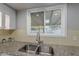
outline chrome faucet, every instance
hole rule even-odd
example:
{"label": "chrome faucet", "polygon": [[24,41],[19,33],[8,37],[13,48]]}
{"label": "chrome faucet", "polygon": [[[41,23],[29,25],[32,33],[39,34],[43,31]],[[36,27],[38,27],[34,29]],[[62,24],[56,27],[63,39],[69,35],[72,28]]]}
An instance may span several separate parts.
{"label": "chrome faucet", "polygon": [[43,43],[44,42],[40,40],[40,32],[41,31],[37,32],[36,40],[38,43],[39,44]]}

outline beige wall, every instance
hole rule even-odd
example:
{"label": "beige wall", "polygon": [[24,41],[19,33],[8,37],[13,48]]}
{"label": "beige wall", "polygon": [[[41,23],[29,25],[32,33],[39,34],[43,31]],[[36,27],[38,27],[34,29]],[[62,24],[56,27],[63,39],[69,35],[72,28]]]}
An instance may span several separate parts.
{"label": "beige wall", "polygon": [[[78,12],[79,11],[79,8],[78,8],[79,6],[78,6],[79,4],[76,5],[76,4],[68,4],[67,8],[68,8],[68,11],[69,13],[68,13],[68,18],[67,18],[68,23],[67,24],[68,27],[67,28],[68,28],[68,33],[67,33],[67,37],[45,37],[43,36],[43,37],[41,37],[41,40],[43,40],[45,44],[46,43],[46,44],[51,44],[52,45],[52,44],[56,44],[56,45],[71,45],[71,46],[79,46],[79,27],[78,26],[79,24],[78,24],[79,22],[78,22],[78,15],[79,13]],[[22,42],[37,42],[35,41],[36,37],[33,36],[29,36],[27,35],[27,32],[26,32],[27,30],[26,29],[27,27],[26,27],[26,10],[19,11],[17,12],[17,30],[11,35],[16,38],[15,38],[17,41],[22,41]],[[74,9],[72,10],[72,8]],[[76,10],[76,8],[78,9]],[[77,6],[77,7],[74,6]],[[74,18],[77,17],[77,18]],[[73,13],[73,12],[75,12]],[[76,13],[74,14],[74,13]],[[75,7],[75,8],[74,7]],[[77,15],[76,14],[77,14]],[[76,16],[75,16],[76,15]],[[75,23],[75,24],[74,24]]]}
{"label": "beige wall", "polygon": [[[45,42],[43,43],[50,44],[63,45],[68,45],[75,46],[79,46],[79,30],[78,32],[76,31],[72,31],[68,37],[41,37],[41,41],[42,40]],[[17,41],[26,42],[36,42],[35,39],[37,38],[34,36],[30,36],[26,35],[25,31],[26,33],[26,30],[22,29],[20,29],[16,31],[12,34],[13,36],[13,38],[14,36]],[[76,36],[76,38],[74,37],[72,36]],[[75,39],[74,40],[74,38],[75,38]]]}

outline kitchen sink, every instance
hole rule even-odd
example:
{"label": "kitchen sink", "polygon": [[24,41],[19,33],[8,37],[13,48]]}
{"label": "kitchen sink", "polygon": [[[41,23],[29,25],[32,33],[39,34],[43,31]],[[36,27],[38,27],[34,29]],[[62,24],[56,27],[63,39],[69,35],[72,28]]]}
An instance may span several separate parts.
{"label": "kitchen sink", "polygon": [[39,45],[31,44],[28,44],[24,45],[21,49],[20,47],[19,51],[24,52],[30,54],[39,54],[39,50],[40,46]]}
{"label": "kitchen sink", "polygon": [[54,53],[53,48],[46,45],[33,44],[28,44],[24,45],[21,49],[20,47],[19,51],[24,52],[28,54],[37,55],[52,55],[53,57]]}
{"label": "kitchen sink", "polygon": [[34,50],[36,50],[38,46],[36,45],[30,45],[32,44],[28,45],[28,50],[36,51]]}

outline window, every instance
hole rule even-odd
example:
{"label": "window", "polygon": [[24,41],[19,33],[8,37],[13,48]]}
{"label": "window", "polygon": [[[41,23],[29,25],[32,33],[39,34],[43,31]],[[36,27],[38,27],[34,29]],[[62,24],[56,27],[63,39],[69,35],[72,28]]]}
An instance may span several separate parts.
{"label": "window", "polygon": [[45,18],[44,25],[45,23],[44,27],[46,27],[44,29],[46,33],[57,33],[57,34],[62,31],[60,30],[61,28],[61,10],[59,9],[60,10],[56,10],[46,11],[45,14]]}
{"label": "window", "polygon": [[65,36],[66,32],[66,13],[67,9],[66,11],[66,5],[60,5],[56,6],[44,8],[40,8],[32,9],[27,10],[27,33],[31,35],[37,35],[35,34],[39,31],[41,35],[47,35],[60,36]]}
{"label": "window", "polygon": [[36,13],[31,13],[31,32],[38,32],[39,29],[41,31],[39,32],[44,32],[44,27],[43,29],[44,25],[44,12],[34,12]]}
{"label": "window", "polygon": [[9,29],[10,27],[10,16],[6,14],[5,15],[5,29]]}
{"label": "window", "polygon": [[2,12],[0,12],[0,28],[2,28]]}

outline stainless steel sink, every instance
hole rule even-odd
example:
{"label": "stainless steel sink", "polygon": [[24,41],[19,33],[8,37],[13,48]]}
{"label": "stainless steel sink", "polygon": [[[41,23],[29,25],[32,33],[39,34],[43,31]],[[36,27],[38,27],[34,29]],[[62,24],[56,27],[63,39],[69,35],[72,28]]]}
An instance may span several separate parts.
{"label": "stainless steel sink", "polygon": [[38,54],[39,52],[38,53],[39,48],[39,45],[31,44],[28,44],[24,45],[21,49],[20,47],[19,51],[24,52],[30,54]]}
{"label": "stainless steel sink", "polygon": [[48,48],[50,47],[46,45],[32,44],[28,44],[24,45],[21,49],[20,47],[19,51],[24,52],[28,54],[37,55],[35,54],[42,55],[54,55],[54,52],[52,47]]}
{"label": "stainless steel sink", "polygon": [[32,44],[28,45],[28,50],[35,51],[37,49],[38,45],[30,45]]}

